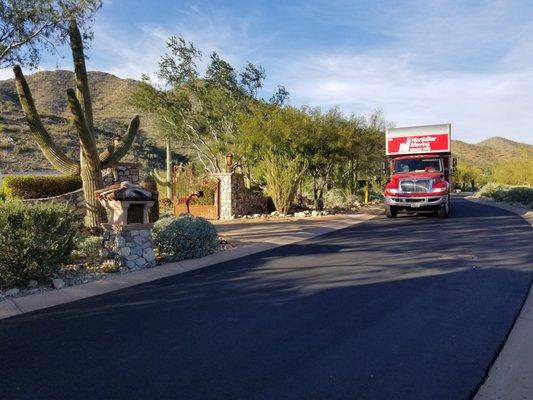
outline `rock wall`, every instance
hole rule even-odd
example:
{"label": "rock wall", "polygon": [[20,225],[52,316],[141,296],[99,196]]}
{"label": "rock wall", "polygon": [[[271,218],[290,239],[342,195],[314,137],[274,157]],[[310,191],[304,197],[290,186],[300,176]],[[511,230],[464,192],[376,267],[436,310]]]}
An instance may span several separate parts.
{"label": "rock wall", "polygon": [[139,169],[139,163],[117,163],[114,167],[106,169],[102,171],[104,178],[104,186],[109,186],[115,183],[126,181],[138,184],[140,180]]}
{"label": "rock wall", "polygon": [[137,270],[155,265],[155,255],[153,249],[152,238],[149,225],[135,227],[104,224],[103,243],[103,252],[102,256],[106,259],[111,259],[118,263],[122,268],[126,268],[130,270]]}
{"label": "rock wall", "polygon": [[75,215],[81,218],[85,215],[85,201],[83,191],[84,190],[80,189],[75,191],[67,193],[62,195],[44,198],[36,199],[26,199],[21,201],[34,204],[37,203],[42,203],[51,202],[65,204],[69,206],[72,210]]}
{"label": "rock wall", "polygon": [[[118,182],[129,181],[135,183],[139,183],[140,179],[139,172],[139,164],[135,163],[119,163],[114,167],[103,170],[104,187]],[[74,214],[78,216],[83,217],[85,213],[85,201],[83,191],[81,188],[79,190],[61,195],[51,197],[36,199],[27,199],[22,201],[32,203],[45,202],[52,202],[66,204],[72,208]]]}
{"label": "rock wall", "polygon": [[253,191],[245,187],[243,175],[235,173],[217,173],[213,175],[220,180],[220,196],[219,200],[220,210],[220,219],[226,220],[235,218],[236,216],[265,213],[267,212],[267,199],[262,193]]}

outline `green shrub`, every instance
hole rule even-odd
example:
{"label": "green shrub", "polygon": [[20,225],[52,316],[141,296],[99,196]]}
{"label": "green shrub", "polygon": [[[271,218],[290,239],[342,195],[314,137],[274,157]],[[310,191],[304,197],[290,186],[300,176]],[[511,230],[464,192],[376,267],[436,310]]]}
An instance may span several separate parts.
{"label": "green shrub", "polygon": [[111,260],[110,259],[103,261],[103,262],[101,266],[101,271],[105,273],[115,273],[120,271],[120,266],[115,260]]}
{"label": "green shrub", "polygon": [[71,211],[63,205],[57,204],[29,204],[11,200],[0,204],[0,285],[8,286],[27,283],[29,279],[41,280],[51,278],[61,264],[68,260],[74,245],[74,237],[75,233],[73,217]]}
{"label": "green shrub", "polygon": [[215,226],[205,219],[186,214],[179,217],[166,217],[159,220],[155,223],[152,233],[155,247],[164,255],[175,260],[181,260],[202,257],[216,251],[218,247],[218,235]]}
{"label": "green shrub", "polygon": [[476,197],[485,197],[493,199],[497,201],[501,201],[515,203],[519,203],[524,205],[533,210],[533,188],[526,186],[514,186],[492,183],[488,183],[481,188],[476,194]]}
{"label": "green shrub", "polygon": [[358,207],[361,201],[360,196],[348,194],[344,193],[342,189],[334,188],[324,193],[324,208],[331,208],[350,209]]}
{"label": "green shrub", "polygon": [[6,198],[33,199],[56,196],[71,192],[80,189],[82,186],[81,178],[78,176],[56,175],[58,176],[50,175],[46,176],[30,175],[26,176],[20,175],[11,175],[3,177],[3,191]]}
{"label": "green shrub", "polygon": [[99,264],[100,258],[100,252],[102,248],[103,239],[99,236],[89,236],[79,240],[76,244],[76,250],[72,253],[75,257],[85,261],[92,265]]}

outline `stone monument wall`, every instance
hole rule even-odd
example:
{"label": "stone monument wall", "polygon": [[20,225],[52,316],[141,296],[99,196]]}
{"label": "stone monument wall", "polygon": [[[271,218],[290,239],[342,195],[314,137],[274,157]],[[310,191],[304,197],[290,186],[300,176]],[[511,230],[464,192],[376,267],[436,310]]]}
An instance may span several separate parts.
{"label": "stone monument wall", "polygon": [[216,177],[220,180],[220,195],[219,199],[220,215],[220,219],[226,220],[235,218],[237,216],[265,213],[267,212],[267,198],[260,192],[255,192],[245,187],[243,174],[231,173],[217,173],[212,175]]}

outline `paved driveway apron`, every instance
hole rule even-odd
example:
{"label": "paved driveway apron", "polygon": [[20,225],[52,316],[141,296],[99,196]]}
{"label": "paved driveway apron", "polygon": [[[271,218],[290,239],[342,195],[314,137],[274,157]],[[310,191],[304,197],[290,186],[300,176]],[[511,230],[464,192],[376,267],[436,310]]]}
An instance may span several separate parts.
{"label": "paved driveway apron", "polygon": [[483,380],[488,367],[504,341],[522,305],[531,282],[533,266],[532,229],[519,217],[505,211],[457,199],[453,217],[446,220],[424,216],[399,218],[393,221],[380,218],[314,239],[199,270],[88,299],[0,321],[0,399],[10,399],[208,399],[467,399]]}

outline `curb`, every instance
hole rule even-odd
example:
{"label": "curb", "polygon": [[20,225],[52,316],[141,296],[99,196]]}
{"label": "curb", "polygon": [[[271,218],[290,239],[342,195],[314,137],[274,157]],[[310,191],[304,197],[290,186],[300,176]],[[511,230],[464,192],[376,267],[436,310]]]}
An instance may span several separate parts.
{"label": "curb", "polygon": [[80,285],[70,286],[63,289],[44,292],[22,297],[6,299],[0,303],[0,320],[38,310],[95,296],[126,288],[148,282],[229,261],[282,246],[296,243],[332,232],[353,226],[377,217],[377,215],[363,214],[356,214],[356,218],[352,217],[337,221],[324,221],[326,225],[308,230],[304,230],[291,234],[274,238],[267,243],[247,244],[235,248],[212,254],[202,258],[162,264],[151,268],[114,276]]}
{"label": "curb", "polygon": [[[486,378],[473,397],[474,400],[525,400],[533,397],[533,353],[533,287],[532,285],[521,310],[502,348],[490,369]],[[533,211],[508,204],[476,198],[466,197],[465,200],[510,211],[521,216],[533,229]]]}

